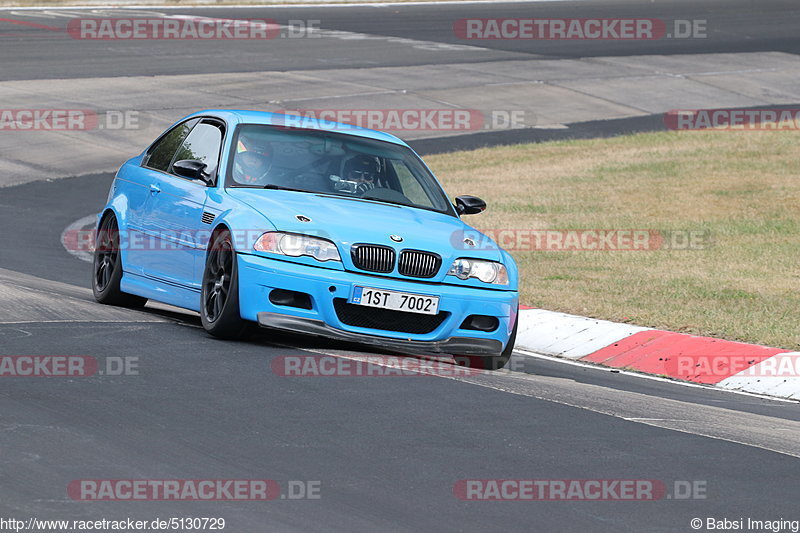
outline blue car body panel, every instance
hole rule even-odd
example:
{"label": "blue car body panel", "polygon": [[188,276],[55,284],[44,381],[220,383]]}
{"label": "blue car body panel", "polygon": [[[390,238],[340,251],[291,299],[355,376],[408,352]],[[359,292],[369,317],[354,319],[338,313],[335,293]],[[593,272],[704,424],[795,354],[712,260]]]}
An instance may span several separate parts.
{"label": "blue car body panel", "polygon": [[[481,247],[465,250],[463,235],[479,233],[455,215],[361,199],[281,190],[262,190],[225,187],[224,171],[234,150],[233,135],[238,124],[281,124],[283,115],[249,111],[209,110],[186,117],[170,128],[194,117],[211,117],[225,122],[225,133],[219,162],[220,176],[213,186],[143,167],[145,152],[127,161],[118,171],[106,205],[98,220],[111,211],[116,216],[121,234],[121,256],[124,269],[120,288],[125,292],[197,311],[200,307],[201,282],[209,240],[216,229],[225,228],[232,231],[238,266],[241,317],[256,322],[262,312],[319,320],[338,330],[399,340],[438,341],[454,337],[495,340],[505,346],[515,324],[518,305],[518,272],[513,258],[481,234]],[[447,316],[433,331],[420,334],[350,326],[341,321],[334,306],[334,299],[348,300],[357,286],[440,296],[439,310]],[[360,242],[393,247],[398,255],[404,249],[432,251],[442,256],[441,267],[434,277],[422,280],[401,275],[396,268],[385,275],[361,271],[354,265],[349,247]],[[255,251],[253,244],[264,232],[277,231],[319,236],[335,242],[342,260],[321,262],[311,257],[289,257]],[[505,264],[510,282],[506,285],[490,285],[475,279],[462,280],[446,274],[454,260],[461,257],[490,260]],[[403,141],[389,134],[335,123],[317,122],[313,128],[388,142],[407,147]],[[271,304],[269,294],[274,288],[310,294],[312,309]],[[500,326],[492,332],[461,329],[463,319],[472,314],[496,316]],[[403,235],[402,243],[393,242],[389,235]],[[298,220],[297,214],[313,219],[311,224]]]}
{"label": "blue car body panel", "polygon": [[[440,297],[439,311],[450,314],[432,333],[418,334],[389,331],[381,331],[381,335],[391,338],[424,341],[439,341],[455,336],[461,336],[497,340],[504,344],[508,340],[517,310],[517,296],[506,291],[489,291],[442,284],[428,284],[325,269],[246,254],[239,254],[239,279],[248,290],[240,290],[240,302],[243,318],[255,321],[259,312],[270,312],[321,320],[337,329],[359,333],[375,335],[375,330],[350,326],[340,321],[334,309],[333,298],[349,299],[355,287],[360,286],[428,295],[436,295]],[[269,292],[276,287],[311,294],[312,309],[308,310],[275,305],[269,301]],[[501,326],[492,333],[459,329],[465,317],[473,314],[490,315],[500,319]]]}

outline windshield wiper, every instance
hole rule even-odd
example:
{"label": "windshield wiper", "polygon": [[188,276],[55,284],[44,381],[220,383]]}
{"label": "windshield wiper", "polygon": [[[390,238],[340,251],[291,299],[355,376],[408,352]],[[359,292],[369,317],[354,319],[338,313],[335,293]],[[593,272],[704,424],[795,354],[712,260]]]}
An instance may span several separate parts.
{"label": "windshield wiper", "polygon": [[371,196],[363,196],[360,198],[364,200],[375,201],[395,205],[409,207],[416,207],[415,205],[394,201],[384,199]]}
{"label": "windshield wiper", "polygon": [[272,184],[268,184],[261,187],[262,189],[279,190],[292,191],[297,192],[310,193],[314,191],[311,191],[295,188],[288,187],[280,185]]}

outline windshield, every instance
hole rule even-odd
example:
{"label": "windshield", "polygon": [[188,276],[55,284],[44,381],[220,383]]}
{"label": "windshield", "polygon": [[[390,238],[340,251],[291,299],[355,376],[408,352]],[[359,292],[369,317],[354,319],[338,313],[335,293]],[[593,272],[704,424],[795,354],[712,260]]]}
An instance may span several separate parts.
{"label": "windshield", "polygon": [[408,148],[390,143],[338,133],[309,130],[288,130],[279,127],[263,125],[243,125],[238,128],[226,183],[230,187],[285,189],[378,201],[453,214],[453,208],[433,176],[415,154]]}

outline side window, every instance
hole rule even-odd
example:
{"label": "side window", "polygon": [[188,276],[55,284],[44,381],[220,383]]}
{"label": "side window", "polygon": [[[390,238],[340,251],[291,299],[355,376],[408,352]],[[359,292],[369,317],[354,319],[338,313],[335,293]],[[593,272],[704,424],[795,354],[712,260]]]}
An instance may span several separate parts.
{"label": "side window", "polygon": [[172,162],[183,160],[199,160],[207,165],[205,173],[212,176],[216,174],[220,153],[223,135],[223,128],[215,122],[205,121],[195,127],[184,141],[173,158]]}
{"label": "side window", "polygon": [[197,119],[193,119],[177,126],[166,134],[152,146],[146,157],[144,165],[146,167],[165,172],[168,170],[175,154],[178,148],[198,121]]}
{"label": "side window", "polygon": [[417,205],[427,207],[433,207],[433,204],[420,183],[414,176],[409,168],[401,160],[390,160],[393,168],[397,176],[403,194],[409,199]]}

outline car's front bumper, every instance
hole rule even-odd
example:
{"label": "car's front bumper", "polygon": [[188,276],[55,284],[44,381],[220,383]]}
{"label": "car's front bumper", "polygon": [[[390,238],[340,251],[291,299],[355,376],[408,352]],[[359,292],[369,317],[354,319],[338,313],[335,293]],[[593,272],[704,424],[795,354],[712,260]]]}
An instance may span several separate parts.
{"label": "car's front bumper", "polygon": [[334,328],[319,320],[292,316],[277,313],[259,312],[258,317],[258,323],[263,327],[328,338],[336,340],[367,344],[402,352],[407,351],[429,353],[435,354],[440,353],[470,355],[497,355],[502,351],[503,345],[499,340],[462,337],[451,337],[442,341],[420,341],[397,339],[351,332]]}
{"label": "car's front bumper", "polygon": [[[498,355],[507,343],[516,320],[518,297],[517,291],[482,289],[446,284],[424,283],[401,279],[373,276],[273,259],[256,255],[238,254],[241,317],[266,327],[380,346],[392,350],[465,355]],[[411,333],[352,326],[340,321],[333,303],[334,298],[348,299],[357,285],[404,292],[438,295],[440,299],[439,310],[448,316],[430,333]],[[273,288],[305,293],[311,296],[312,310],[273,304],[268,297]],[[470,315],[485,315],[497,317],[499,325],[493,332],[487,332],[461,328],[463,320]]]}

